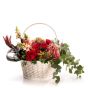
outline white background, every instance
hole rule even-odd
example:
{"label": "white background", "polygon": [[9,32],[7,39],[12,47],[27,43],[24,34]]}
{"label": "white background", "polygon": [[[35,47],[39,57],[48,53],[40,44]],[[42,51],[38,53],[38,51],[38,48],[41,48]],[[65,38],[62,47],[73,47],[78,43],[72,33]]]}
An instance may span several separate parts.
{"label": "white background", "polygon": [[[0,87],[3,88],[45,88],[50,88],[48,87],[57,88],[83,88],[83,87],[87,88],[88,72],[88,0],[0,0]],[[36,22],[42,22],[46,23],[50,25],[54,28],[57,33],[58,38],[60,41],[67,42],[70,46],[72,53],[77,59],[80,59],[80,63],[85,66],[85,73],[82,77],[82,79],[76,79],[75,75],[70,75],[65,71],[63,70],[61,74],[61,80],[59,84],[58,85],[52,84],[48,82],[27,82],[23,81],[22,76],[22,72],[20,64],[20,62],[15,63],[7,61],[5,56],[7,51],[10,49],[5,45],[2,37],[6,35],[11,35],[13,38],[15,34],[15,27],[18,26],[21,31],[21,32],[29,25]],[[14,41],[14,40],[15,39],[11,40]]]}

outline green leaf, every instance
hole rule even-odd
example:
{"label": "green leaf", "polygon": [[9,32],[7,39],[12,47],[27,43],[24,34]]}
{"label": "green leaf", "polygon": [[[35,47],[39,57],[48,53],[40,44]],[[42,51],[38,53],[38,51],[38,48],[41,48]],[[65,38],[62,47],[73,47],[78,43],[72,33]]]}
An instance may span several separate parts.
{"label": "green leaf", "polygon": [[43,63],[48,63],[49,60],[47,59],[41,59],[40,57],[39,61]]}
{"label": "green leaf", "polygon": [[69,73],[72,73],[72,69],[69,68]]}
{"label": "green leaf", "polygon": [[81,75],[78,77],[81,78]]}
{"label": "green leaf", "polygon": [[60,76],[55,76],[56,79],[55,82],[58,83],[60,82]]}
{"label": "green leaf", "polygon": [[34,61],[31,62],[34,64],[36,64],[38,62],[34,60]]}
{"label": "green leaf", "polygon": [[60,48],[60,52],[61,56],[60,57],[64,65],[65,64],[66,64],[66,68],[69,68],[69,73],[73,73],[74,70],[74,74],[76,74],[79,78],[83,72],[84,74],[83,67],[84,66],[79,65],[79,60],[76,60],[75,62],[75,57],[72,55],[71,54],[68,44],[64,43]]}
{"label": "green leaf", "polygon": [[28,35],[24,33],[24,38],[27,39],[28,39]]}
{"label": "green leaf", "polygon": [[83,69],[82,72],[83,73],[84,73]]}
{"label": "green leaf", "polygon": [[58,74],[58,71],[56,71],[53,73],[53,77]]}
{"label": "green leaf", "polygon": [[58,65],[57,69],[61,69],[61,67],[62,66]]}
{"label": "green leaf", "polygon": [[58,64],[62,61],[59,59],[58,59],[54,61],[54,64]]}
{"label": "green leaf", "polygon": [[56,64],[52,64],[51,67],[56,68],[58,68],[58,65]]}
{"label": "green leaf", "polygon": [[57,72],[61,72],[61,68],[57,68],[56,70]]}
{"label": "green leaf", "polygon": [[63,54],[60,56],[62,60],[66,58],[66,55]]}
{"label": "green leaf", "polygon": [[78,66],[77,67],[78,70],[82,70],[84,68],[80,65]]}

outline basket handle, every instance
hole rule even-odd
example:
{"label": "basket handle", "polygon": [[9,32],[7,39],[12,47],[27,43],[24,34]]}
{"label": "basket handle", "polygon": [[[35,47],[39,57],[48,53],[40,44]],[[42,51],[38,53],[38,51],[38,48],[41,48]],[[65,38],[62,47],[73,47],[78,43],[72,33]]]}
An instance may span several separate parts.
{"label": "basket handle", "polygon": [[51,26],[45,23],[34,23],[30,25],[24,30],[23,34],[24,32],[24,35],[26,31],[33,26],[38,25],[44,25],[50,28],[54,33],[57,40],[58,40],[56,32]]}

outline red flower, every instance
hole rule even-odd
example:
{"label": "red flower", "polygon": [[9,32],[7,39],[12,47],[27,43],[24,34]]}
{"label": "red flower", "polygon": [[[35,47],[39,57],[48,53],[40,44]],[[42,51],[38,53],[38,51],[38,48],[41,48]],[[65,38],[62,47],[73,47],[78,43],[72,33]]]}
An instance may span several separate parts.
{"label": "red flower", "polygon": [[48,39],[46,39],[46,44],[50,45],[48,44],[52,43],[52,41]]}
{"label": "red flower", "polygon": [[40,48],[47,49],[47,45],[44,41],[42,44],[41,42]]}
{"label": "red flower", "polygon": [[38,50],[40,46],[40,43],[33,43],[32,46],[33,49]]}
{"label": "red flower", "polygon": [[[30,46],[32,46],[31,50],[27,51],[26,54],[26,60],[29,61],[36,60],[36,58],[38,55],[38,54],[41,50],[45,51],[48,47],[48,45],[53,41],[46,39],[46,41],[40,42],[36,42],[36,41],[32,43],[32,45]],[[58,55],[57,54],[57,56],[58,56]]]}
{"label": "red flower", "polygon": [[27,51],[26,54],[26,60],[29,61],[35,60],[37,56],[37,54],[36,50],[32,49],[34,50]]}
{"label": "red flower", "polygon": [[43,43],[34,43],[32,44],[32,48],[36,50],[47,49],[47,45],[46,42],[41,42]]}
{"label": "red flower", "polygon": [[59,51],[54,51],[55,58],[53,59],[56,59],[60,58],[60,54]]}

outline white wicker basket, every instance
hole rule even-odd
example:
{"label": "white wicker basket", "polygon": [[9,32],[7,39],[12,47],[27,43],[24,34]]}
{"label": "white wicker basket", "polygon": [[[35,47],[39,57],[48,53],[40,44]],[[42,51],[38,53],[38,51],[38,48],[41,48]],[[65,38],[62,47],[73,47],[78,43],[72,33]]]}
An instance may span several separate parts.
{"label": "white wicker basket", "polygon": [[23,76],[25,79],[32,80],[47,80],[52,79],[54,70],[51,66],[51,64],[49,63],[44,64],[38,61],[37,60],[37,64],[34,64],[28,61],[21,61],[22,68],[23,72]]}

